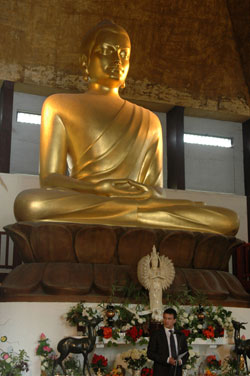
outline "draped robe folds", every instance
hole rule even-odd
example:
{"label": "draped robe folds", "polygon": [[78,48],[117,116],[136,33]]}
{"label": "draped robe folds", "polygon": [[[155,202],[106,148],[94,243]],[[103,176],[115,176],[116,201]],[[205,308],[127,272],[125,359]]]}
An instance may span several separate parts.
{"label": "draped robe folds", "polygon": [[[75,191],[70,189],[52,188],[43,188],[24,191],[17,197],[15,205],[15,214],[18,221],[49,221],[99,224],[162,228],[221,233],[229,235],[236,234],[238,227],[237,215],[228,209],[213,207],[185,200],[170,200],[159,196],[146,199],[141,199],[118,197],[110,197],[89,193]],[[94,184],[105,179],[130,179],[154,187],[160,187],[162,179],[162,143],[161,134],[155,125],[154,116],[150,111],[129,102],[125,101],[116,115],[100,132],[93,132],[94,136],[90,143],[73,161],[71,176],[83,182]],[[27,210],[23,209],[27,204]],[[23,207],[21,212],[19,206]]]}

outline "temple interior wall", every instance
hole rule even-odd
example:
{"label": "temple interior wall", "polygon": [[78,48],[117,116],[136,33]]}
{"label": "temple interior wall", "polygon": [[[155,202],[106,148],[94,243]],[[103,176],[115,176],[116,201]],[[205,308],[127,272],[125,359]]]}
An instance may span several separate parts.
{"label": "temple interior wall", "polygon": [[[202,118],[184,116],[184,132],[189,133],[203,135],[208,135],[220,137],[233,138],[233,148],[222,148],[210,146],[188,144],[184,143],[185,163],[185,175],[186,189],[216,192],[232,193],[240,195],[244,195],[243,151],[242,130],[242,123]],[[166,114],[162,113],[157,113],[162,125],[163,132],[164,154],[163,166],[164,172],[164,187],[167,187],[167,168],[166,145]]]}
{"label": "temple interior wall", "polygon": [[[74,303],[42,303],[13,302],[9,303],[0,303],[0,314],[1,335],[6,335],[8,340],[5,344],[0,345],[7,347],[11,346],[16,350],[24,348],[30,357],[31,364],[29,376],[36,376],[40,374],[40,361],[38,356],[35,356],[35,349],[38,343],[39,336],[43,331],[50,340],[51,346],[55,349],[59,340],[65,336],[76,335],[76,329],[69,326],[64,318],[66,313]],[[94,351],[109,358],[110,366],[115,358],[116,354],[127,350],[129,345],[122,345],[116,348],[112,347],[98,348]],[[228,310],[232,311],[232,316],[238,321],[246,322],[249,315],[249,309],[245,308],[235,308],[229,307]],[[227,346],[222,349],[222,346],[219,346],[215,349],[205,345],[199,346],[201,352],[207,355],[214,354],[216,349],[221,357],[227,353],[231,347]],[[246,330],[240,332],[250,339],[250,321],[246,326]]]}

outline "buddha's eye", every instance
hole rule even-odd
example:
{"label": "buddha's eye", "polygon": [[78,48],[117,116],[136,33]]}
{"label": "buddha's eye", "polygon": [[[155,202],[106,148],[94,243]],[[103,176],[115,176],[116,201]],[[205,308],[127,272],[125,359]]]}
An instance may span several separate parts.
{"label": "buddha's eye", "polygon": [[121,50],[120,53],[120,57],[123,59],[128,59],[129,57],[129,55],[127,51],[125,50]]}
{"label": "buddha's eye", "polygon": [[112,47],[108,46],[104,46],[106,45],[102,46],[101,50],[102,54],[106,56],[107,55],[111,55],[114,51],[114,49]]}

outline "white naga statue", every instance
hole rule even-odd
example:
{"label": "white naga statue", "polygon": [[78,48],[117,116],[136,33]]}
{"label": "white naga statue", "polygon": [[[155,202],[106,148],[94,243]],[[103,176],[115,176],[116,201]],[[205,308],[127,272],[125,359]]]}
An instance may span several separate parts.
{"label": "white naga statue", "polygon": [[139,261],[137,269],[138,279],[142,286],[149,290],[150,308],[152,315],[152,319],[156,321],[161,321],[162,319],[163,308],[162,303],[162,291],[166,289],[170,286],[174,279],[175,275],[175,271],[174,266],[171,260],[167,257],[163,255],[159,256],[155,246],[153,246],[153,250],[150,255],[145,256]]}

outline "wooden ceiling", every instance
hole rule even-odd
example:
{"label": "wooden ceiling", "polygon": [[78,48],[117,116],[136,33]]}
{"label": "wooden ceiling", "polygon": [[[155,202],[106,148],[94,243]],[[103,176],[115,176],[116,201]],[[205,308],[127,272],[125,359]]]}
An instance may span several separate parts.
{"label": "wooden ceiling", "polygon": [[0,79],[17,81],[16,89],[45,94],[57,91],[79,91],[87,89],[81,76],[79,62],[81,39],[85,32],[99,21],[108,18],[123,26],[129,33],[132,44],[131,66],[126,87],[122,95],[127,98],[150,108],[165,111],[175,105],[185,106],[187,114],[240,121],[250,119],[250,0],[139,0],[135,1],[121,0],[1,0],[0,25]]}

